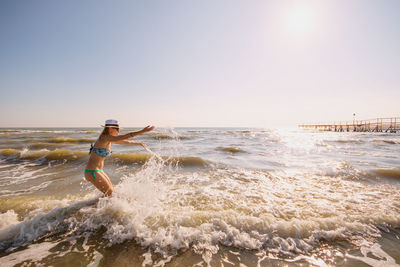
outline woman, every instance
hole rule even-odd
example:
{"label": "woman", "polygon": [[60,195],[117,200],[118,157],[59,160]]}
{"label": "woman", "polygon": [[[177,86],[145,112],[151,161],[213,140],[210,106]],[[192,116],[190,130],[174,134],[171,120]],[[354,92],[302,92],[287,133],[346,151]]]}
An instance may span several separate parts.
{"label": "woman", "polygon": [[84,175],[86,179],[92,183],[102,192],[107,196],[111,196],[114,190],[111,182],[107,174],[103,171],[104,163],[105,158],[111,154],[111,147],[112,143],[118,144],[131,145],[140,145],[147,149],[146,144],[127,140],[126,139],[151,131],[156,127],[152,126],[148,126],[141,130],[137,132],[133,132],[123,135],[118,135],[119,131],[119,126],[117,120],[106,120],[104,129],[98,139],[90,149],[90,157],[86,167]]}

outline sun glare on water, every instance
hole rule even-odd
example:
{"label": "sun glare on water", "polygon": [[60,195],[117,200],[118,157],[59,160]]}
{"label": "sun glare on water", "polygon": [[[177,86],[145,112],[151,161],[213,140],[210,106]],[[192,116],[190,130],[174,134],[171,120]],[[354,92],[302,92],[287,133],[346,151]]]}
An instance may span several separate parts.
{"label": "sun glare on water", "polygon": [[302,36],[311,33],[314,29],[316,25],[316,15],[315,11],[312,7],[308,6],[297,5],[289,8],[286,13],[285,20],[285,25],[288,32],[293,35],[298,36]]}

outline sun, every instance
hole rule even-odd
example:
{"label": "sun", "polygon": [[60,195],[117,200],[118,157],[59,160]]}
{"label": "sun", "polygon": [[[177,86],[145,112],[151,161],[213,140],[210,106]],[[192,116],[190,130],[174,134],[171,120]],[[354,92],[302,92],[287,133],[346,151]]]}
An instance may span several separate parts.
{"label": "sun", "polygon": [[311,33],[314,29],[316,25],[316,17],[315,10],[309,6],[304,6],[299,5],[295,6],[292,6],[287,12],[285,19],[285,25],[288,32],[293,35],[298,36],[303,36]]}

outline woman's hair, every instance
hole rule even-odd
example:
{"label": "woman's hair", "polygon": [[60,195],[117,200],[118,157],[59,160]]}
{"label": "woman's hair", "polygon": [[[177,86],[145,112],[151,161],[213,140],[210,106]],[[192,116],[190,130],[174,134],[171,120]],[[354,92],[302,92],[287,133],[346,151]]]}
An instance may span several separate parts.
{"label": "woman's hair", "polygon": [[104,127],[104,128],[101,134],[100,133],[100,138],[107,135],[110,135],[109,131],[110,127]]}

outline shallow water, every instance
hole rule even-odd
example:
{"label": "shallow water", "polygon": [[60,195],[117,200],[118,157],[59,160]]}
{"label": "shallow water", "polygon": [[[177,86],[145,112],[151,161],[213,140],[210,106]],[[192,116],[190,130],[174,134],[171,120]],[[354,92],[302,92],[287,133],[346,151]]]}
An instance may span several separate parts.
{"label": "shallow water", "polygon": [[[113,145],[113,155],[105,161],[105,170],[115,186],[115,194],[110,198],[104,198],[82,176],[88,157],[88,149],[102,129],[40,129],[0,129],[0,266],[30,265],[83,266],[215,266],[308,266],[400,266],[400,134],[364,133],[308,132],[296,129],[190,128],[160,129],[135,138],[147,143],[153,154],[138,147]],[[121,129],[123,133],[133,129]]]}

